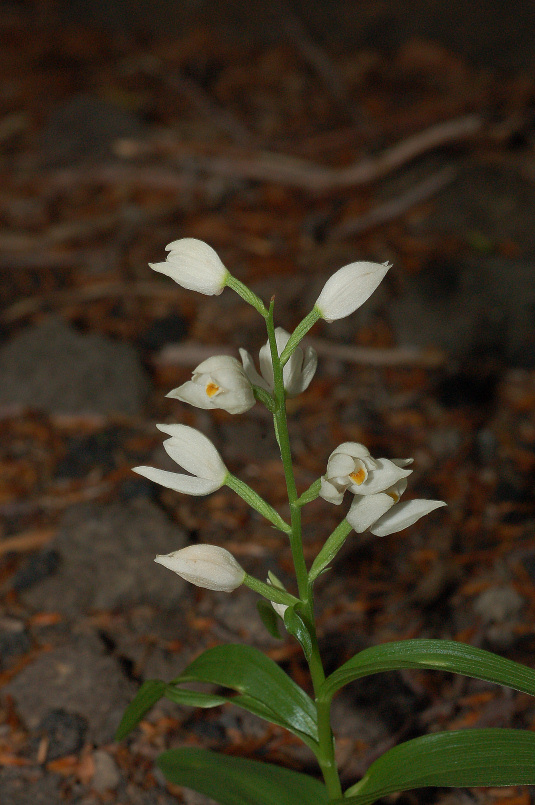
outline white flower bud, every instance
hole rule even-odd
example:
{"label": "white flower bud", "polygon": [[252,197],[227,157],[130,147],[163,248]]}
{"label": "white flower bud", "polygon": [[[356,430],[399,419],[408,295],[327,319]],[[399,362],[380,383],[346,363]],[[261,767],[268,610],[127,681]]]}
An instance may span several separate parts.
{"label": "white flower bud", "polygon": [[373,459],[365,446],[359,443],[346,442],[335,449],[329,458],[325,475],[321,480],[320,496],[329,502],[337,505],[341,503],[346,490],[359,495],[372,495],[385,491],[412,472],[399,465],[407,462],[400,460],[391,461],[385,458]]}
{"label": "white flower bud", "polygon": [[193,475],[188,475],[166,471],[152,467],[143,466],[135,467],[133,471],[163,486],[185,494],[198,495],[206,495],[220,488],[225,482],[228,471],[219,453],[211,441],[196,429],[183,425],[157,425],[159,429],[172,437],[164,442],[165,449],[172,459]]}
{"label": "white flower bud", "polygon": [[156,562],[163,565],[194,585],[212,590],[230,593],[242,584],[246,574],[233,555],[219,546],[199,544],[190,546],[166,555],[160,555],[155,558]]}
{"label": "white flower bud", "polygon": [[340,269],[328,279],[315,304],[315,308],[326,322],[330,322],[350,315],[362,305],[377,288],[391,266],[387,263],[383,264],[368,262],[355,262]]}
{"label": "white flower bud", "polygon": [[178,399],[203,409],[213,409],[220,408],[232,414],[244,413],[255,405],[255,398],[251,384],[241,364],[234,357],[224,355],[211,357],[201,363],[193,372],[192,380],[173,390],[166,396]]}
{"label": "white flower bud", "polygon": [[210,246],[202,241],[190,237],[174,241],[166,246],[168,254],[165,262],[149,264],[152,269],[169,276],[182,287],[208,295],[219,295],[225,286],[229,273],[217,254]]}
{"label": "white flower bud", "polygon": [[[308,388],[317,368],[317,354],[312,347],[302,348],[298,346],[292,354],[283,369],[283,382],[288,397],[296,396]],[[261,375],[257,371],[250,355],[245,349],[240,349],[240,354],[245,372],[251,383],[258,386],[271,393],[274,387],[274,376],[269,341],[259,350],[259,362]],[[281,327],[276,327],[275,336],[279,356],[281,355],[291,335]]]}

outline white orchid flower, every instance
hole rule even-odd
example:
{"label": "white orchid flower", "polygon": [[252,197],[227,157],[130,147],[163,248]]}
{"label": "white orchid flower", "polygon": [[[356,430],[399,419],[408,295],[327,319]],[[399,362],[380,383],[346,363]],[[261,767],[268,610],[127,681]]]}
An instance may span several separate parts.
{"label": "white orchid flower", "polygon": [[[296,396],[308,388],[317,368],[317,355],[313,347],[297,347],[283,368],[283,375],[284,387],[288,397]],[[240,349],[240,354],[245,372],[251,383],[272,394],[274,386],[274,377],[269,340],[259,351],[260,375],[256,369],[250,354],[244,349]],[[291,335],[282,327],[277,327],[274,332],[279,356],[281,355]]]}
{"label": "white orchid flower", "polygon": [[229,473],[219,453],[211,441],[200,432],[191,427],[179,424],[173,425],[157,425],[158,429],[172,437],[164,442],[165,450],[173,460],[187,471],[190,475],[166,471],[152,467],[144,466],[135,467],[133,471],[163,486],[183,493],[197,496],[209,494],[223,486]]}
{"label": "white orchid flower", "polygon": [[399,503],[400,498],[407,486],[407,479],[403,478],[394,485],[380,493],[369,495],[356,495],[346,519],[357,533],[361,533],[369,529],[373,535],[382,537],[403,530],[416,522],[422,517],[440,507],[446,505],[444,501],[419,499]]}
{"label": "white orchid flower", "polygon": [[196,586],[212,590],[230,593],[243,583],[246,573],[231,553],[219,546],[199,544],[190,546],[166,555],[160,555],[155,558],[156,562],[166,567]]}
{"label": "white orchid flower", "polygon": [[324,320],[330,322],[350,315],[362,305],[377,288],[391,266],[387,263],[381,264],[369,262],[355,262],[340,269],[327,280],[314,306]]}
{"label": "white orchid flower", "polygon": [[252,408],[256,402],[251,384],[243,368],[236,358],[225,355],[211,357],[199,364],[193,372],[192,379],[167,394],[168,397],[175,398],[203,409],[214,409],[219,408],[225,410],[231,414],[240,414]]}
{"label": "white orchid flower", "polygon": [[346,442],[335,449],[329,458],[326,473],[321,480],[320,496],[326,500],[336,505],[341,503],[346,490],[362,496],[373,495],[383,492],[397,483],[412,472],[403,468],[413,460],[396,460],[392,461],[385,458],[373,459],[367,448],[360,443]]}
{"label": "white orchid flower", "polygon": [[148,265],[153,269],[170,277],[181,286],[187,289],[197,291],[206,295],[219,295],[225,286],[230,275],[226,268],[215,251],[207,244],[202,241],[191,238],[185,238],[174,241],[166,246],[168,254],[165,262],[153,263]]}

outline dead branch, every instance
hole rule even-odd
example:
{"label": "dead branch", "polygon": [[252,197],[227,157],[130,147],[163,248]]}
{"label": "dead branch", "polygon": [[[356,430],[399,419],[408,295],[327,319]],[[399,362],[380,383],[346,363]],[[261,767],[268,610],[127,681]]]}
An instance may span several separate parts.
{"label": "dead branch", "polygon": [[81,182],[121,185],[134,188],[146,188],[177,193],[192,193],[203,185],[196,172],[213,173],[237,180],[266,181],[294,187],[312,193],[324,193],[371,183],[387,175],[425,153],[450,144],[469,141],[483,129],[484,121],[479,115],[471,114],[435,125],[386,149],[379,155],[361,160],[353,165],[342,168],[331,168],[281,153],[262,151],[246,153],[234,149],[222,155],[207,154],[199,147],[181,145],[180,154],[174,158],[175,166],[166,168],[118,164],[66,169],[50,173],[47,177],[48,186],[59,189],[66,188]]}
{"label": "dead branch", "polygon": [[[447,358],[440,350],[415,347],[375,348],[351,346],[336,344],[320,338],[309,338],[305,339],[304,343],[313,347],[320,356],[331,358],[349,363],[378,367],[387,366],[395,367],[408,366],[415,366],[432,369],[442,366]],[[155,359],[155,363],[160,366],[177,366],[194,367],[207,358],[217,354],[231,354],[231,350],[226,347],[205,345],[187,341],[181,344],[172,344],[163,348]]]}
{"label": "dead branch", "polygon": [[432,197],[455,179],[458,173],[454,166],[450,165],[435,173],[418,184],[402,195],[387,201],[373,208],[368,212],[358,217],[343,221],[332,229],[329,233],[329,238],[336,239],[342,239],[349,236],[359,234],[374,227],[396,219],[415,206]]}
{"label": "dead branch", "polygon": [[107,282],[76,289],[49,293],[20,300],[4,310],[0,315],[0,322],[5,325],[10,325],[41,310],[51,308],[58,308],[84,302],[88,302],[113,297],[162,297],[166,299],[182,298],[182,291],[178,288],[170,287],[166,284],[154,282],[138,282],[126,284],[117,282],[111,283]]}
{"label": "dead branch", "polygon": [[253,156],[196,156],[196,165],[202,169],[235,178],[275,182],[292,186],[312,192],[329,192],[349,187],[368,184],[381,178],[425,153],[443,146],[471,139],[483,128],[483,119],[478,115],[473,114],[435,125],[387,149],[377,156],[366,158],[350,166],[342,168],[328,168],[287,155],[270,152],[261,152]]}

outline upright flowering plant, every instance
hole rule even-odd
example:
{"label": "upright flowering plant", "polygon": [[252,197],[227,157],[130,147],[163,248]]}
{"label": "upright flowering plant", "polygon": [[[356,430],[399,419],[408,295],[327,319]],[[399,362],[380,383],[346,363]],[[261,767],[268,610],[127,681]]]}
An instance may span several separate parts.
{"label": "upright flowering plant", "polygon": [[[165,471],[154,467],[136,467],[138,473],[182,494],[207,495],[226,484],[289,538],[295,572],[294,595],[270,572],[266,583],[248,574],[225,548],[206,544],[192,545],[154,560],[195,585],[228,594],[244,583],[260,595],[258,611],[269,633],[279,637],[279,623],[300,643],[309,667],[314,694],[311,698],[275,663],[256,649],[241,644],[217,646],[202,653],[175,680],[146,680],[126,712],[116,734],[118,739],[127,735],[162,696],[184,706],[211,708],[228,702],[283,727],[301,739],[317,759],[323,781],[284,768],[189,747],[170,750],[159,757],[158,765],[170,782],[195,789],[224,805],[369,805],[386,794],[426,786],[466,786],[535,784],[535,733],[528,731],[492,728],[442,732],[409,740],[385,752],[370,767],[359,782],[342,791],[330,718],[331,698],[345,685],[359,678],[385,671],[412,668],[446,670],[501,684],[535,696],[535,670],[456,641],[413,639],[373,646],[360,652],[326,677],[316,635],[313,593],[315,580],[326,570],[353,530],[381,537],[404,530],[445,503],[437,500],[400,500],[407,487],[412,459],[374,458],[363,444],[348,442],[339,445],[330,456],[323,476],[299,494],[294,477],[286,413],[286,399],[304,391],[312,381],[318,359],[311,348],[299,346],[304,334],[321,318],[328,322],[350,315],[367,300],[387,273],[389,265],[358,261],[342,268],[328,279],[312,310],[290,334],[274,324],[274,302],[267,307],[249,288],[232,276],[211,247],[191,238],[169,244],[167,261],[151,266],[187,288],[214,296],[228,286],[254,307],[266,322],[268,341],[259,353],[259,373],[248,351],[240,350],[242,365],[229,355],[210,358],[195,369],[192,379],[168,395],[203,409],[222,408],[232,414],[244,413],[258,401],[271,412],[287,485],[290,523],[251,488],[229,472],[215,446],[201,432],[181,424],[157,426],[170,437],[163,444],[168,453],[188,474]],[[301,508],[318,497],[338,507],[347,493],[352,496],[349,511],[329,536],[309,568],[305,562],[301,532]],[[188,682],[207,682],[230,691],[234,695],[205,693],[184,687]]]}

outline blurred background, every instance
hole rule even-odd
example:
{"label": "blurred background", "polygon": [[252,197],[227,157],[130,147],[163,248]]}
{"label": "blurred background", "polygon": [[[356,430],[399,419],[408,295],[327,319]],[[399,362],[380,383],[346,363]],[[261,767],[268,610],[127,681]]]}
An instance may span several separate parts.
{"label": "blurred background", "polygon": [[[313,771],[312,759],[290,735],[230,708],[191,712],[161,702],[127,742],[112,743],[122,712],[143,679],[174,677],[202,648],[226,641],[255,644],[309,685],[295,642],[275,641],[254,616],[255,595],[241,588],[231,596],[190,588],[152,559],[196,541],[224,545],[253,574],[263,578],[269,568],[292,586],[288,544],[227,490],[203,499],[182,497],[136,476],[129,469],[140,462],[172,470],[155,422],[184,422],[208,434],[233,470],[285,513],[285,485],[268,414],[257,406],[244,417],[199,411],[165,398],[205,356],[244,347],[254,354],[265,340],[261,319],[228,289],[219,297],[201,297],[150,271],[147,264],[164,260],[166,244],[181,237],[198,237],[213,246],[231,271],[267,301],[275,293],[276,323],[290,330],[309,311],[327,277],[344,264],[363,259],[394,264],[381,287],[357,314],[309,333],[319,356],[319,370],[309,390],[289,404],[298,485],[302,490],[323,473],[329,453],[343,441],[363,441],[375,456],[416,458],[407,496],[440,498],[449,504],[409,530],[381,540],[352,534],[332,571],[317,583],[319,631],[328,671],[365,646],[406,637],[448,637],[534,664],[535,278],[534,6],[525,2],[464,3],[460,1],[262,2],[16,0],[1,5],[0,172],[0,801],[9,805],[112,802],[127,805],[205,804],[198,794],[168,786],[154,769],[153,758],[165,747],[193,744]],[[355,783],[378,753],[426,731],[466,726],[533,726],[535,709],[530,699],[481,683],[410,672],[371,678],[342,692],[333,714],[344,784]],[[529,805],[532,793],[526,788],[452,793],[430,790],[400,797],[407,804],[451,800]],[[343,511],[318,500],[308,508],[305,548],[311,562]]]}

